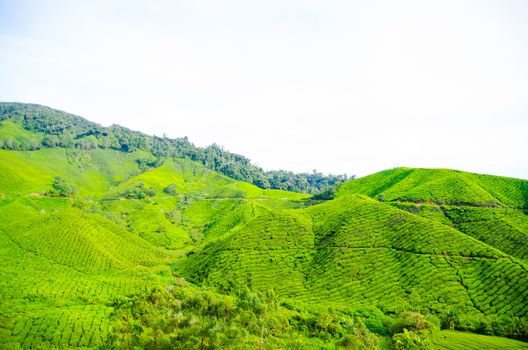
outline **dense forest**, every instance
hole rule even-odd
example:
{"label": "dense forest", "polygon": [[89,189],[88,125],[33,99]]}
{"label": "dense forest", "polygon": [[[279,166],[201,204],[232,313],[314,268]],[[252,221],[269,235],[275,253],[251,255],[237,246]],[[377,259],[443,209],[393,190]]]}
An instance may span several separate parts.
{"label": "dense forest", "polygon": [[116,125],[105,127],[89,121],[81,117],[35,104],[9,103],[0,103],[0,121],[7,120],[20,124],[27,130],[32,132],[41,133],[42,137],[38,139],[18,140],[11,138],[0,140],[0,148],[8,150],[37,150],[43,148],[75,148],[83,150],[96,149],[112,149],[127,152],[142,150],[150,153],[153,157],[147,157],[141,161],[143,167],[154,167],[162,163],[166,158],[185,158],[200,162],[206,167],[236,180],[245,181],[265,189],[278,189],[306,193],[319,193],[350,179],[346,174],[340,175],[325,175],[315,170],[311,173],[298,173],[282,170],[266,171],[259,167],[252,164],[248,158],[228,151],[216,144],[203,148],[196,146],[185,137],[173,139],[165,137],[151,136]]}

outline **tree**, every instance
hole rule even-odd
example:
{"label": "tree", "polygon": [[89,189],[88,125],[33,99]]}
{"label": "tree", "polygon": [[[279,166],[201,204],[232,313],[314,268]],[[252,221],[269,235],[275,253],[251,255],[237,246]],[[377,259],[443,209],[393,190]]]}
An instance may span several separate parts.
{"label": "tree", "polygon": [[154,288],[145,294],[137,297],[114,301],[114,308],[113,319],[114,319],[112,335],[108,341],[111,342],[111,348],[122,348],[124,344],[129,349],[136,347],[158,349],[158,347],[169,348],[170,340],[169,336],[178,326],[178,322],[181,309],[181,304],[166,290],[159,288]]}
{"label": "tree", "polygon": [[53,185],[52,183],[53,190],[48,193],[53,196],[64,197],[71,197],[73,196],[78,192],[77,187],[69,183],[63,178],[59,176],[55,176],[54,178]]}
{"label": "tree", "polygon": [[391,333],[401,333],[405,329],[416,331],[431,329],[433,326],[433,324],[425,319],[424,315],[418,312],[408,311],[403,311],[399,316],[395,323],[391,327]]}
{"label": "tree", "polygon": [[50,147],[48,148],[58,147],[60,143],[60,138],[55,135],[47,135],[42,139],[41,144],[44,147]]}
{"label": "tree", "polygon": [[260,350],[264,349],[265,344],[270,333],[275,329],[280,329],[284,321],[278,313],[276,312],[279,308],[280,303],[278,298],[273,290],[268,290],[265,294],[260,297],[261,302],[260,307],[256,309],[256,313],[258,318],[259,336],[259,348]]}
{"label": "tree", "polygon": [[312,196],[312,199],[317,200],[329,200],[334,199],[335,195],[335,187],[330,187]]}
{"label": "tree", "polygon": [[395,323],[391,326],[392,340],[392,349],[430,349],[432,345],[431,342],[432,333],[434,328],[434,324],[425,319],[424,315],[418,312],[406,311],[401,313]]}

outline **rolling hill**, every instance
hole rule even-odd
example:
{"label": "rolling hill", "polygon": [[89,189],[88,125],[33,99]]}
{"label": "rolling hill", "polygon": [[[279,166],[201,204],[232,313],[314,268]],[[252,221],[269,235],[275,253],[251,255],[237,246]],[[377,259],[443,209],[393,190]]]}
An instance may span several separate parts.
{"label": "rolling hill", "polygon": [[[123,304],[144,306],[141,296],[156,288],[175,297],[181,314],[193,315],[169,330],[138,326],[137,346],[152,347],[154,334],[160,333],[159,348],[198,348],[197,343],[213,348],[293,348],[367,348],[396,346],[396,339],[407,333],[394,330],[407,311],[420,314],[428,328],[456,329],[528,340],[528,181],[445,169],[395,168],[340,184],[331,200],[315,200],[308,194],[259,187],[214,170],[208,164],[175,154],[159,154],[148,148],[87,147],[83,144],[44,146],[49,135],[24,122],[24,114],[40,112],[36,106],[3,105],[3,112],[13,116],[0,121],[0,217],[0,348],[108,348],[127,348],[127,344],[116,340],[124,326],[115,319]],[[427,346],[441,348],[462,348],[469,342],[497,348],[526,347],[526,343],[441,330]],[[59,124],[52,120],[57,138],[90,122],[62,115]],[[58,195],[58,183],[73,187],[72,195]],[[412,336],[425,336],[424,330],[407,326]],[[222,305],[222,316],[206,318],[218,311],[210,305]],[[27,149],[9,149],[14,142],[28,145]],[[47,125],[46,110],[35,120]],[[207,324],[218,333],[204,333]],[[135,314],[126,314],[126,325]]]}

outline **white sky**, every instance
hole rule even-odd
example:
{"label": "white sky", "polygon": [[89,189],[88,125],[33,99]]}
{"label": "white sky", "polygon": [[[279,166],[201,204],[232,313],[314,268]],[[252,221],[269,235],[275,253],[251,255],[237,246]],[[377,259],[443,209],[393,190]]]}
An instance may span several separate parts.
{"label": "white sky", "polygon": [[528,179],[528,1],[444,1],[198,1],[50,1],[0,0],[0,101],[34,102],[71,112],[104,125],[118,124],[147,133],[172,137],[188,136],[193,143],[204,146],[216,142],[232,152],[243,154],[264,168],[355,174],[359,176],[397,166],[454,168]]}

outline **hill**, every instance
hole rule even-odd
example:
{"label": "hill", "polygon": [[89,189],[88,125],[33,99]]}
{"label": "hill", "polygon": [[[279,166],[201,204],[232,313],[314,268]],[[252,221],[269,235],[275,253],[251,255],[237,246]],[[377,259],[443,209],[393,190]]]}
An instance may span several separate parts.
{"label": "hill", "polygon": [[528,182],[524,180],[487,175],[476,174],[460,171],[445,169],[421,169],[398,168],[384,171],[352,181],[342,185],[336,195],[340,196],[353,193],[364,194],[374,198],[380,197],[388,201],[398,201],[420,203],[428,203],[496,207],[528,208]]}
{"label": "hill", "polygon": [[[524,347],[527,343],[455,332],[451,329],[528,340],[528,181],[445,169],[393,169],[345,182],[336,189],[334,199],[320,200],[307,194],[259,187],[214,170],[216,166],[178,151],[163,155],[158,152],[160,145],[186,144],[181,140],[161,140],[117,127],[102,128],[79,117],[34,105],[0,104],[0,137],[5,149],[0,150],[0,301],[0,348],[129,348],[214,348],[399,348],[419,346],[426,348],[462,348],[471,342],[497,348]],[[139,141],[111,145],[117,134],[138,137]]]}
{"label": "hill", "polygon": [[157,166],[167,157],[185,158],[200,162],[206,167],[219,172],[234,179],[248,182],[263,188],[279,189],[307,193],[315,193],[347,180],[347,175],[324,175],[318,172],[297,174],[287,171],[266,171],[252,164],[246,157],[226,151],[222,147],[215,144],[205,148],[195,147],[186,137],[174,139],[163,137],[151,136],[116,125],[104,127],[78,116],[35,104],[11,103],[0,102],[0,148],[11,150],[36,150],[42,148],[59,148],[85,150],[100,149],[111,149],[129,153],[140,150],[146,152],[146,157],[137,160],[143,168]]}
{"label": "hill", "polygon": [[[499,314],[513,311],[513,316],[524,316],[528,310],[528,290],[515,285],[528,286],[525,262],[512,260],[508,255],[493,247],[450,227],[361,196],[352,195],[305,209],[274,211],[254,219],[244,227],[219,241],[207,245],[200,253],[191,255],[186,273],[196,282],[206,281],[223,287],[222,283],[237,283],[244,285],[250,281],[258,289],[274,288],[281,296],[307,303],[316,303],[321,299],[326,304],[334,303],[338,306],[356,306],[374,305],[386,311],[396,311],[400,308],[409,308],[408,303],[417,303],[435,313],[445,312],[448,307],[457,309],[466,314]],[[512,286],[503,278],[505,274],[516,281]],[[500,300],[494,298],[497,289],[503,290]]]}

